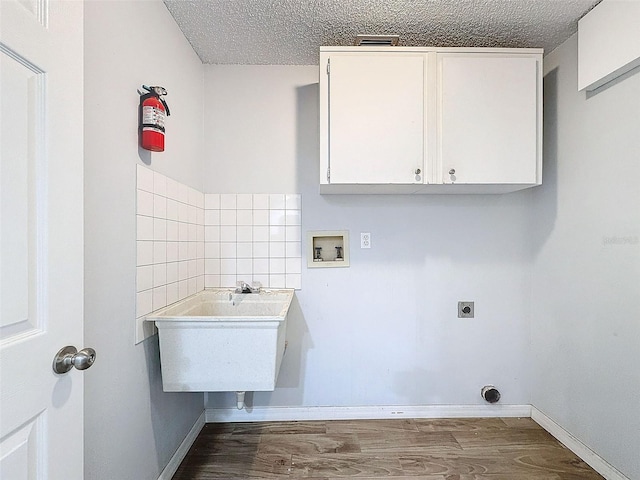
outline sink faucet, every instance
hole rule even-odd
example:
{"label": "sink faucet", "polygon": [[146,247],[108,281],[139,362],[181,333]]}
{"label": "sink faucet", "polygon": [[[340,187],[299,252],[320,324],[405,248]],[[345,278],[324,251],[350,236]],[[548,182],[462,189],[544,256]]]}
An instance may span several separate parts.
{"label": "sink faucet", "polygon": [[247,283],[243,281],[237,281],[237,286],[235,290],[235,293],[260,293],[261,287],[257,286],[258,287],[253,287]]}

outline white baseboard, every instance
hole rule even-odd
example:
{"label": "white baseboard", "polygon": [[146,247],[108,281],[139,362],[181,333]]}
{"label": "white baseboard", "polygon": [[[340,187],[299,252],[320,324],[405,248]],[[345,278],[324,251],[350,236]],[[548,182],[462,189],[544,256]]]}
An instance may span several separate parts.
{"label": "white baseboard", "polygon": [[266,407],[246,408],[242,410],[235,408],[206,409],[206,423],[247,422],[325,420],[380,419],[403,418],[452,418],[513,417],[531,417],[531,405],[426,405],[424,406],[391,406],[317,407]]}
{"label": "white baseboard", "polygon": [[559,425],[545,414],[536,408],[532,407],[531,414],[531,418],[584,461],[607,480],[630,480],[628,478],[569,432]]}
{"label": "white baseboard", "polygon": [[205,424],[205,412],[203,411],[196,421],[191,429],[174,454],[158,478],[158,480],[171,480],[196,439]]}

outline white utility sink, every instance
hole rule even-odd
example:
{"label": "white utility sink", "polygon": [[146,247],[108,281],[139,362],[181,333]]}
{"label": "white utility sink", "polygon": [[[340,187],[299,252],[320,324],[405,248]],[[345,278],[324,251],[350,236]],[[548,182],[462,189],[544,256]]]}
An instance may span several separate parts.
{"label": "white utility sink", "polygon": [[164,391],[201,391],[205,392],[226,391],[274,391],[285,347],[287,316],[294,293],[292,289],[273,290],[269,289],[254,293],[237,293],[232,289],[206,289],[175,304],[154,312],[146,317],[146,321],[153,321],[158,328],[163,386]]}

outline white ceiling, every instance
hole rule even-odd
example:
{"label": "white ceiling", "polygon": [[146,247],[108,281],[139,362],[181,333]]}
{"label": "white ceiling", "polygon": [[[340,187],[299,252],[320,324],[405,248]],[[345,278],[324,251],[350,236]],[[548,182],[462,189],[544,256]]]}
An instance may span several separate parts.
{"label": "white ceiling", "polygon": [[473,46],[542,47],[548,53],[577,31],[577,21],[601,0],[164,0],[167,7],[202,61],[208,64],[237,64],[312,65],[318,63],[318,47],[322,45],[352,45],[357,34],[400,34],[400,46]]}

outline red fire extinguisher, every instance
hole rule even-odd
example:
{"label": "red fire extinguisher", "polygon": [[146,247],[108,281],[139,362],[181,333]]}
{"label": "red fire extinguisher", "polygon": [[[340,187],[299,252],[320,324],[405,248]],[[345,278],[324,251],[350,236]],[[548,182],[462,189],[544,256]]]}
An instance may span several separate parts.
{"label": "red fire extinguisher", "polygon": [[147,93],[140,93],[139,116],[139,128],[140,146],[145,149],[156,152],[160,152],[164,151],[165,130],[165,118],[170,115],[168,106],[162,96],[167,94],[167,90],[160,86],[150,86],[143,85],[142,87]]}

